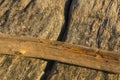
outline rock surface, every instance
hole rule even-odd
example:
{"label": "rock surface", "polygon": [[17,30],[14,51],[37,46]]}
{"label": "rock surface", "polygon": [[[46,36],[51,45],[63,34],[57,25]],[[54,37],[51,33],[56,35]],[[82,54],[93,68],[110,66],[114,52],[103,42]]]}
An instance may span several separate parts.
{"label": "rock surface", "polygon": [[[120,49],[120,0],[72,0],[72,3],[70,9],[68,26],[68,30],[67,34],[66,39],[65,41],[71,44],[77,44],[91,47],[95,47],[107,50],[114,51],[119,53]],[[48,80],[50,79],[51,80],[120,80],[120,75],[118,74],[114,74],[106,72],[103,72],[91,69],[75,66],[56,62],[56,63],[53,68],[50,75],[49,74]]]}
{"label": "rock surface", "polygon": [[65,20],[65,9],[64,9],[67,5],[68,1],[66,0],[65,1],[61,0],[62,1],[56,0],[58,1],[52,0],[44,0],[46,1],[38,0],[5,0],[7,1],[3,0],[0,3],[0,31],[4,33],[14,35],[38,37],[40,38],[56,40],[57,39],[59,34],[60,34],[61,29],[64,24]]}
{"label": "rock surface", "polygon": [[[120,0],[72,0],[71,6],[69,6],[71,0],[0,0],[0,32],[6,34],[21,36],[34,37],[45,39],[56,40],[62,40],[62,38],[64,38],[66,42],[70,43],[71,44],[75,44],[82,45],[90,47],[94,47],[103,49],[118,52],[119,54],[120,48],[119,50],[120,44],[120,26],[119,28],[120,22]],[[47,65],[51,66],[49,65],[47,61],[39,59],[29,58],[17,56],[0,55],[0,80],[35,80],[44,79],[43,76],[47,78],[49,80],[120,80],[120,75],[118,74],[114,74],[106,72],[99,71],[87,68],[71,65],[60,63],[55,63],[52,69],[51,74],[47,77],[44,71],[45,71]],[[69,7],[70,8],[70,12],[68,11]],[[69,16],[67,13],[69,12]],[[50,68],[46,69],[49,70]]]}
{"label": "rock surface", "polygon": [[[0,0],[0,32],[6,34],[12,35],[23,36],[35,37],[45,39],[57,40],[62,28],[64,25],[65,21],[65,17],[69,1],[67,0]],[[24,57],[16,56],[0,55],[0,80],[39,80],[44,74],[44,69],[46,68],[47,62],[47,61],[42,60],[38,59],[28,58]]]}

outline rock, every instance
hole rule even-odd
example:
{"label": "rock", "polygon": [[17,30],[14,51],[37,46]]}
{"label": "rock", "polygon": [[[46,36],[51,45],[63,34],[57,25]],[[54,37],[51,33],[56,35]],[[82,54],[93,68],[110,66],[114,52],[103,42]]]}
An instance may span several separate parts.
{"label": "rock", "polygon": [[5,1],[1,2],[0,11],[1,11],[0,16],[0,31],[5,33],[7,34],[23,36],[29,36],[42,38],[46,39],[50,39],[55,40],[57,39],[62,27],[63,26],[65,21],[64,17],[65,15],[65,11],[64,9],[67,4],[67,0],[63,1],[45,0],[47,1],[37,0],[11,0],[9,1]]}
{"label": "rock", "polygon": [[[40,38],[44,39],[57,40],[61,31],[62,27],[64,26],[66,13],[68,6],[69,0],[1,0],[0,3],[0,32],[5,34],[21,36],[34,37]],[[46,68],[47,62],[47,61],[42,60],[38,59],[28,58],[24,57],[16,56],[0,55],[0,79],[3,80],[39,80],[44,74],[44,69]]]}
{"label": "rock", "polygon": [[[71,44],[75,44],[82,45],[90,47],[94,47],[103,49],[118,52],[119,54],[120,48],[119,49],[120,43],[120,36],[119,38],[120,32],[120,26],[119,28],[120,22],[120,0],[72,0],[72,3],[70,9],[68,25],[68,30],[66,38],[66,42],[70,43]],[[114,74],[106,72],[104,72],[87,68],[70,65],[56,62],[52,70],[50,76],[49,74],[48,80],[118,80],[120,79],[120,75],[118,74]]]}
{"label": "rock", "polygon": [[9,56],[5,55],[7,56],[0,55],[0,61],[1,59],[0,66],[0,79],[3,80],[16,80],[14,79],[22,80],[20,79],[24,80],[28,79],[29,80],[31,79],[36,80],[41,78],[42,76],[43,74],[44,76],[44,69],[46,66],[47,62],[39,59],[29,58],[17,56]]}

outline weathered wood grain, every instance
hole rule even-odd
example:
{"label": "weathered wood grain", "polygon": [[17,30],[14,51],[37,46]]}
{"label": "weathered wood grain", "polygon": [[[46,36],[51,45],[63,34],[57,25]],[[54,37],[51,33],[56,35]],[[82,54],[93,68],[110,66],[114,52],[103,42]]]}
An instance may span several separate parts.
{"label": "weathered wood grain", "polygon": [[100,70],[116,73],[120,73],[120,54],[119,54],[112,52],[102,50],[98,49],[95,49],[87,47],[74,45],[60,42],[54,41],[44,40],[32,38],[18,37],[12,37],[4,36],[0,36],[0,53],[7,54],[18,55],[32,57],[40,58],[49,60],[53,60],[65,63],[68,63],[81,66],[87,67]]}

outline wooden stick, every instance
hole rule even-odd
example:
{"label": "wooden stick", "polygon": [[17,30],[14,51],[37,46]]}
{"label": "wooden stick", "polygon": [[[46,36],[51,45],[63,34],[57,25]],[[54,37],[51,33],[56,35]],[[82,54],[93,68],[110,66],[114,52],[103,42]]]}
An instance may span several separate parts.
{"label": "wooden stick", "polygon": [[120,54],[116,54],[118,53],[103,50],[92,48],[81,46],[74,45],[66,43],[55,41],[44,40],[40,39],[32,38],[18,37],[0,36],[0,54],[5,54],[18,55],[32,57],[45,59],[49,60],[53,60],[65,63],[67,63],[81,66],[105,71],[116,73],[120,73]]}

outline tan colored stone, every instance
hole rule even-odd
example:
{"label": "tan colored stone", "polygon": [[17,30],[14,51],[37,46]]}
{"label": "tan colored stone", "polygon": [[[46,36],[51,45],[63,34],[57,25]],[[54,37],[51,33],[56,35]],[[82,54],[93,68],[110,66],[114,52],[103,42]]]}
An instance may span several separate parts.
{"label": "tan colored stone", "polygon": [[[91,47],[95,47],[107,50],[119,52],[120,50],[119,45],[120,47],[120,39],[119,35],[120,35],[119,29],[120,15],[120,0],[73,0],[72,2],[69,19],[69,26],[66,42],[73,44],[77,44]],[[103,72],[91,69],[81,67],[70,65],[60,63],[56,63],[54,66],[54,67],[50,76],[49,75],[50,80],[119,80],[119,74],[114,74],[106,72]]]}
{"label": "tan colored stone", "polygon": [[[67,5],[66,4],[70,1],[66,0],[1,0],[0,3],[0,32],[5,34],[21,36],[37,37],[39,38],[46,39],[57,40],[58,37],[65,22],[65,7],[67,7]],[[0,80],[38,80],[42,77],[44,73],[44,69],[46,68],[47,63],[48,62],[43,60],[37,59],[29,58],[17,56],[12,56],[4,55],[6,56],[0,55],[1,56],[0,59],[3,61],[0,61]]]}

